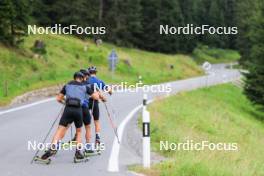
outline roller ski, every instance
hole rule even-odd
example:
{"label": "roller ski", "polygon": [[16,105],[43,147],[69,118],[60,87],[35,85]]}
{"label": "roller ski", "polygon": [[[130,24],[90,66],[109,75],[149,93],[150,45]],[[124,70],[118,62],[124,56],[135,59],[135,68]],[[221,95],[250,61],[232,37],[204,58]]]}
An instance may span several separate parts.
{"label": "roller ski", "polygon": [[37,163],[45,164],[49,165],[51,163],[51,159],[50,158],[46,159],[41,159],[41,157],[37,156],[34,158],[34,161]]}
{"label": "roller ski", "polygon": [[102,146],[99,135],[97,133],[95,143],[95,150],[96,148],[95,152],[99,154],[101,154],[101,144]]}
{"label": "roller ski", "polygon": [[34,161],[40,163],[47,164],[47,165],[51,163],[51,161],[50,157],[55,155],[57,152],[57,150],[52,150],[51,149],[47,150],[41,157],[38,156],[34,157]]}
{"label": "roller ski", "polygon": [[100,155],[101,153],[96,150],[95,145],[89,144],[91,143],[86,143],[85,145],[84,156],[86,157]]}
{"label": "roller ski", "polygon": [[85,162],[89,161],[89,157],[85,157],[81,152],[77,150],[75,154],[74,161],[74,163],[78,163]]}
{"label": "roller ski", "polygon": [[99,150],[85,150],[84,152],[84,156],[87,157],[101,155],[101,151]]}

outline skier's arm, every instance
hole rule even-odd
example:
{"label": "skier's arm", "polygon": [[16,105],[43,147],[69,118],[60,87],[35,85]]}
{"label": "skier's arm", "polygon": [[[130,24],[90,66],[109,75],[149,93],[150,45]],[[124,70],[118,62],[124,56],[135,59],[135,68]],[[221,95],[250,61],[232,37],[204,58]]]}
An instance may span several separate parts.
{"label": "skier's arm", "polygon": [[87,92],[85,92],[89,95],[90,95],[91,98],[95,100],[99,100],[100,99],[99,92],[93,89],[95,88],[87,86]]}
{"label": "skier's arm", "polygon": [[99,100],[100,99],[99,92],[95,92],[90,95],[92,99],[97,100]]}
{"label": "skier's arm", "polygon": [[65,101],[64,97],[66,93],[66,86],[64,86],[60,92],[56,97],[56,100],[60,103],[65,104]]}

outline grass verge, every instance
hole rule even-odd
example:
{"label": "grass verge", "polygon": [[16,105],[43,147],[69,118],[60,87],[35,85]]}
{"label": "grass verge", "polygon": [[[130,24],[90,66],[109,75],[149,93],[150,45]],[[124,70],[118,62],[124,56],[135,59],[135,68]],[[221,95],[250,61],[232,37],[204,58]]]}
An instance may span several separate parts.
{"label": "grass verge", "polygon": [[235,62],[239,60],[240,59],[240,55],[237,51],[228,49],[210,48],[208,46],[202,45],[200,46],[199,46],[194,50],[192,55],[193,55],[194,60],[199,64],[201,64],[206,61],[212,63],[212,64],[221,63],[226,63]]}
{"label": "grass verge", "polygon": [[[138,76],[141,75],[145,84],[151,84],[181,79],[201,75],[202,71],[189,56],[181,55],[169,55],[147,52],[141,50],[118,47],[107,43],[97,47],[92,41],[83,41],[70,36],[56,35],[34,35],[26,38],[24,43],[20,50],[11,49],[0,45],[0,106],[8,104],[14,97],[27,91],[69,81],[72,77],[72,73],[82,68],[86,68],[91,65],[96,65],[99,70],[99,77],[107,82],[116,83],[123,81],[133,84],[138,81]],[[116,72],[113,77],[108,69],[108,56],[113,48],[116,50],[119,57],[119,61]],[[34,54],[31,49],[36,40],[43,40],[46,46],[46,54],[39,58],[33,57]],[[86,52],[84,49],[85,46],[89,46]],[[170,65],[174,65],[174,69],[170,69]]]}
{"label": "grass verge", "polygon": [[[232,176],[236,175],[245,176],[257,176],[264,175],[264,147],[264,122],[256,119],[264,116],[263,112],[256,111],[255,109],[242,93],[242,90],[230,84],[226,84],[207,88],[199,89],[194,91],[182,93],[174,96],[154,103],[150,105],[149,109],[151,113],[151,130],[152,150],[168,157],[168,160],[162,163],[154,165],[151,169],[145,170],[139,167],[134,167],[133,169],[144,174],[153,176],[157,175],[184,176]],[[237,143],[238,147],[238,151],[214,151],[206,150],[200,151],[166,150],[160,151],[160,141],[167,141],[170,143],[176,143],[185,142],[192,139],[194,142],[209,141],[213,143]]]}

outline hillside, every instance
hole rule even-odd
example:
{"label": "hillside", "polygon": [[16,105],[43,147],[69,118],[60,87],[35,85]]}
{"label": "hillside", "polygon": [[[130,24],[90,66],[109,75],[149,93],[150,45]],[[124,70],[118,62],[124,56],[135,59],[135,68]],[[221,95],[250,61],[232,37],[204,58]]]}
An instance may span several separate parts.
{"label": "hillside", "polygon": [[201,64],[206,61],[212,63],[212,64],[223,63],[227,63],[238,62],[241,57],[241,56],[238,51],[229,49],[213,48],[211,48],[205,45],[203,46],[201,46],[201,45],[194,49],[192,55],[195,61],[199,64]]}
{"label": "hillside", "polygon": [[[41,36],[30,36],[25,39],[25,41],[19,50],[12,49],[0,46],[0,105],[5,105],[14,97],[30,90],[65,82],[71,79],[73,73],[81,68],[86,68],[91,65],[97,65],[99,72],[99,77],[107,82],[114,83],[118,83],[122,81],[126,81],[130,84],[137,82],[139,74],[141,75],[145,84],[149,84],[181,79],[201,75],[202,71],[189,56],[181,55],[168,55],[143,51],[135,49],[124,48],[105,43],[98,47],[91,41],[85,41],[77,39],[73,37],[53,35],[43,35]],[[113,48],[116,50],[119,57],[119,61],[115,75],[113,77],[110,71],[108,71],[108,63],[107,58]],[[31,49],[34,44],[35,40],[41,40],[45,43],[47,53],[40,58],[33,57],[34,55]],[[88,47],[87,51],[83,51],[86,44]],[[174,65],[174,69],[170,69],[170,65]]]}

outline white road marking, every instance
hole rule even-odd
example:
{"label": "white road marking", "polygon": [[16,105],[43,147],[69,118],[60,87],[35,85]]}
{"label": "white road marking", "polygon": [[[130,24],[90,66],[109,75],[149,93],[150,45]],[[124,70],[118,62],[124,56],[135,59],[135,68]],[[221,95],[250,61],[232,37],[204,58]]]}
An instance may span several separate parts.
{"label": "white road marking", "polygon": [[[120,144],[119,144],[117,139],[115,136],[114,141],[112,147],[112,148],[108,163],[108,171],[111,172],[119,172],[119,157],[120,145],[122,141],[122,137],[123,135],[124,129],[126,125],[132,118],[138,110],[144,106],[142,105],[138,105],[127,115],[118,127],[118,135],[120,139]],[[150,100],[146,103],[148,104],[154,101],[152,100]]]}
{"label": "white road marking", "polygon": [[[119,156],[120,144],[119,144],[117,139],[115,136],[114,141],[112,147],[112,148],[108,164],[108,171],[111,172],[118,172],[119,170]],[[142,105],[139,105],[131,111],[121,123],[118,128],[118,134],[120,139],[120,143],[122,142],[122,138],[124,129],[126,125],[129,121],[140,108],[142,108]]]}
{"label": "white road marking", "polygon": [[55,98],[50,98],[43,100],[39,101],[29,104],[14,108],[3,111],[0,111],[0,115],[1,115],[13,112],[24,109],[34,106],[44,103],[49,102],[55,100]]}
{"label": "white road marking", "polygon": [[136,176],[146,176],[144,174],[133,172],[135,171],[128,171],[128,173],[130,173]]}

